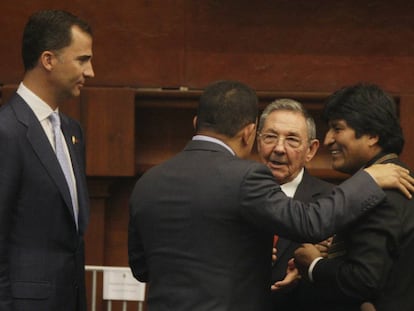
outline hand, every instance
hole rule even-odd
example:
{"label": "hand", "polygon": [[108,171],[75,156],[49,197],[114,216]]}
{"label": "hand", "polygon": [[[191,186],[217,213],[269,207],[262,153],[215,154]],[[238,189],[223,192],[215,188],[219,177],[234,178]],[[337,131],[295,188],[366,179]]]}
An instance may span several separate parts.
{"label": "hand", "polygon": [[395,188],[400,190],[407,198],[411,199],[412,196],[411,193],[414,192],[414,178],[409,175],[409,170],[397,165],[390,163],[385,164],[376,164],[364,169],[375,181],[380,187],[384,189],[388,189]]}
{"label": "hand", "polygon": [[363,311],[376,311],[375,307],[372,303],[368,302],[364,302],[360,307],[360,310]]}
{"label": "hand", "polygon": [[295,266],[299,269],[299,273],[303,276],[307,277],[308,273],[307,272],[310,265],[313,261],[315,259],[322,256],[320,252],[313,244],[307,244],[302,244],[294,253],[295,262]]}
{"label": "hand", "polygon": [[315,244],[315,246],[319,251],[322,257],[327,258],[328,256],[328,252],[330,247],[332,243],[333,237],[331,237],[323,241],[318,243],[319,244]]}
{"label": "hand", "polygon": [[294,260],[293,258],[289,260],[286,272],[286,275],[284,279],[280,281],[275,282],[271,287],[272,292],[273,291],[277,291],[290,288],[296,285],[297,283],[301,278],[299,271],[295,266]]}

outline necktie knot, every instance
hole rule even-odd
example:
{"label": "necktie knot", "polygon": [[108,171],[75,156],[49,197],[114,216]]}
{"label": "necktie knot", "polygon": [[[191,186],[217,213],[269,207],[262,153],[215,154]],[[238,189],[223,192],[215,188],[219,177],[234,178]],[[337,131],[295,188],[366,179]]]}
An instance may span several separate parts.
{"label": "necktie knot", "polygon": [[54,112],[49,115],[49,119],[53,127],[53,128],[60,127],[60,117],[58,113],[59,112]]}

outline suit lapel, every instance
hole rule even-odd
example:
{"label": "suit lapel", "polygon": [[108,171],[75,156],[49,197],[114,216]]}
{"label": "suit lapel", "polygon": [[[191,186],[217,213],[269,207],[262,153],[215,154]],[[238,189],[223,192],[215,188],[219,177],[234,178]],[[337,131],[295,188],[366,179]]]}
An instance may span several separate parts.
{"label": "suit lapel", "polygon": [[[305,170],[302,179],[297,188],[295,192],[294,199],[303,201],[304,202],[309,202],[313,201],[315,196],[316,196],[320,193],[315,190],[311,183],[311,176],[307,172],[305,168]],[[283,238],[279,238],[277,245],[277,251],[280,256],[286,252],[293,244],[297,245],[299,243]]]}
{"label": "suit lapel", "polygon": [[70,193],[65,177],[52,147],[40,123],[30,108],[19,95],[17,96],[17,100],[13,102],[13,108],[19,121],[27,127],[27,138],[38,158],[54,182],[61,193],[64,201],[69,209],[71,214],[73,215]]}
{"label": "suit lapel", "polygon": [[314,177],[311,176],[305,169],[301,183],[299,184],[294,196],[294,199],[306,202],[313,202],[321,193],[321,191],[315,187],[312,180]]}

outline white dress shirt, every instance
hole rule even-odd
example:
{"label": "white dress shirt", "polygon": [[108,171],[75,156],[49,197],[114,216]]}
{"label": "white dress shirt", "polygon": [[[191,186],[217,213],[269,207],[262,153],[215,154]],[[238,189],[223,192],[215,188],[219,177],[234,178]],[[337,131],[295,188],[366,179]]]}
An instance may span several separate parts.
{"label": "white dress shirt", "polygon": [[[39,121],[54,151],[55,149],[54,136],[51,122],[49,119],[49,115],[54,112],[52,108],[45,102],[39,97],[35,94],[29,89],[21,82],[17,90],[17,94],[21,96],[32,110]],[[70,171],[70,175],[73,185],[73,189],[75,189],[75,202],[73,202],[75,210],[78,210],[78,202],[77,193],[76,182],[73,170],[73,166]],[[67,145],[65,142],[64,147],[64,151],[69,163],[72,163],[68,149]],[[67,142],[66,141],[61,130],[62,141]],[[58,109],[55,110],[58,112]]]}

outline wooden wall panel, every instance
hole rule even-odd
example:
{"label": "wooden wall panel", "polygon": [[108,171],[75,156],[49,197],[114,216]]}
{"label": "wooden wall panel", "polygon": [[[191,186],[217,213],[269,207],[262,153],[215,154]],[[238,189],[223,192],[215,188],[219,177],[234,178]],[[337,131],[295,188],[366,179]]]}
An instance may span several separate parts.
{"label": "wooden wall panel", "polygon": [[81,99],[82,105],[82,121],[86,134],[86,142],[87,176],[135,176],[135,140],[134,136],[135,130],[135,106],[134,101],[135,91],[127,88],[85,88],[82,93]]}
{"label": "wooden wall panel", "polygon": [[[85,263],[88,265],[106,265],[105,258],[107,227],[106,223],[107,207],[110,196],[110,192],[111,180],[88,178],[88,186],[90,198],[90,221],[85,236]],[[103,277],[101,273],[98,273],[97,278],[97,285],[96,292],[97,296],[96,305],[96,310],[103,310],[102,291]],[[92,294],[92,273],[86,273],[87,296],[90,304]]]}
{"label": "wooden wall panel", "polygon": [[160,91],[141,91],[137,93],[136,108],[136,130],[135,134],[136,144],[136,162],[137,170],[140,174],[150,167],[163,161],[171,157],[183,149],[187,142],[194,134],[194,130],[192,120],[196,113],[196,105],[200,92]]}
{"label": "wooden wall panel", "polygon": [[58,2],[50,0],[29,1],[20,0],[24,5],[18,5],[14,2],[4,1],[0,4],[2,15],[0,22],[0,55],[4,61],[0,69],[0,84],[17,83],[22,75],[22,67],[20,57],[20,41],[22,29],[27,18],[32,11],[43,8],[65,8],[89,20],[94,29],[94,65],[96,76],[88,85],[103,86],[170,87],[188,86],[192,89],[200,89],[213,80],[228,78],[243,80],[258,90],[297,91],[323,91],[330,92],[344,85],[360,81],[376,82],[388,90],[397,93],[411,93],[414,80],[414,2],[396,0],[391,3],[387,0],[347,1],[300,0],[296,1],[282,0],[268,1],[260,0],[253,3],[243,0],[207,1],[180,0],[170,1],[158,0],[90,1],[78,0]]}
{"label": "wooden wall panel", "polygon": [[105,219],[106,223],[104,239],[105,243],[104,260],[104,265],[117,266],[128,266],[127,247],[127,232],[129,212],[128,205],[130,194],[137,179],[138,178],[124,178],[120,179],[114,180],[110,187],[110,193],[111,195],[107,202],[106,217]]}
{"label": "wooden wall panel", "polygon": [[414,114],[414,95],[402,95],[400,98],[400,115],[401,125],[403,129],[404,139],[405,137],[405,143],[403,151],[401,155],[401,159],[414,171],[414,126],[413,122]]}

